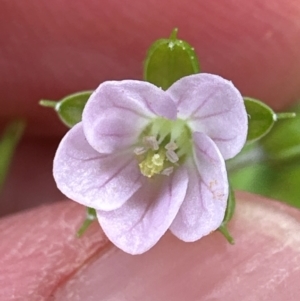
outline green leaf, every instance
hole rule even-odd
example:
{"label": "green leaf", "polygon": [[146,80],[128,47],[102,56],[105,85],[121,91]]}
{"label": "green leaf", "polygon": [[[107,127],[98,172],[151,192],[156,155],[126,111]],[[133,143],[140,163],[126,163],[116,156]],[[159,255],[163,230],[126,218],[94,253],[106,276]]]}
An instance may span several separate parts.
{"label": "green leaf", "polygon": [[273,126],[276,119],[276,115],[271,108],[266,105],[258,100],[251,98],[245,97],[244,100],[246,109],[248,116],[248,129],[247,142],[253,142],[260,139],[264,136],[270,131]]}
{"label": "green leaf", "polygon": [[84,91],[69,95],[64,98],[58,102],[49,100],[41,100],[40,105],[54,108],[58,114],[63,123],[69,127],[73,127],[76,124],[81,121],[82,117],[82,113],[86,103],[93,91]]}
{"label": "green leaf", "polygon": [[282,165],[278,166],[265,163],[261,164],[254,164],[232,174],[230,179],[236,189],[243,190],[257,194],[258,194],[287,203],[292,206],[300,208],[300,197],[299,199],[300,191],[300,164],[295,161],[295,164]]}
{"label": "green leaf", "polygon": [[22,120],[17,120],[12,122],[6,127],[1,140],[0,141],[0,190],[2,189],[12,158],[17,144],[19,141],[21,137],[25,127],[25,122]]}
{"label": "green leaf", "polygon": [[[236,189],[244,190],[259,194],[275,199],[283,201],[293,206],[300,208],[300,150],[300,114],[294,118],[289,120],[281,120],[275,123],[270,133],[257,142],[249,145],[247,151],[246,147],[238,156],[230,160],[235,160],[239,161],[237,157],[241,156],[240,161],[243,161],[247,164],[233,164],[245,168],[230,168],[233,172],[230,173],[230,180]],[[295,116],[295,113],[278,113],[277,120]],[[297,113],[300,113],[300,103],[291,109]],[[228,160],[227,163],[227,170],[228,170]],[[229,167],[233,167],[231,163]]]}
{"label": "green leaf", "polygon": [[94,208],[86,207],[86,218],[77,232],[77,237],[81,237],[86,231],[89,227],[97,218],[96,210]]}
{"label": "green leaf", "polygon": [[185,41],[176,38],[178,29],[176,27],[173,31],[169,39],[160,39],[153,43],[149,49],[147,55],[144,65],[144,79],[165,90],[169,88],[171,85],[182,77],[200,72],[198,59],[193,47]]}

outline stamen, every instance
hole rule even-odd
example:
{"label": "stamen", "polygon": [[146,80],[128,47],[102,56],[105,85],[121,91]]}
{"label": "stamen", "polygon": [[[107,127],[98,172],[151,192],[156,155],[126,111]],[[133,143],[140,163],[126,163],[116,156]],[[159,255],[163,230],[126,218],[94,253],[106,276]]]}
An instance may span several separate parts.
{"label": "stamen", "polygon": [[172,163],[174,163],[178,161],[179,159],[178,155],[172,150],[167,150],[166,155],[167,159]]}
{"label": "stamen", "polygon": [[178,147],[176,143],[174,142],[169,142],[165,147],[165,149],[169,150],[173,150],[173,151],[177,149]]}
{"label": "stamen", "polygon": [[161,173],[163,175],[169,176],[173,172],[174,168],[172,165],[171,167],[169,167],[163,170]]}
{"label": "stamen", "polygon": [[133,150],[136,155],[143,155],[137,159],[140,170],[143,175],[149,178],[159,174],[169,176],[179,164],[183,163],[186,155],[192,150],[191,133],[185,121],[180,119],[175,120],[175,121],[162,118],[157,118],[147,127],[139,141],[142,143]]}
{"label": "stamen", "polygon": [[147,151],[145,147],[141,146],[142,147],[136,147],[133,152],[137,155],[141,155],[145,153]]}
{"label": "stamen", "polygon": [[143,143],[147,146],[154,150],[158,150],[159,148],[159,144],[155,136],[145,136],[143,139]]}

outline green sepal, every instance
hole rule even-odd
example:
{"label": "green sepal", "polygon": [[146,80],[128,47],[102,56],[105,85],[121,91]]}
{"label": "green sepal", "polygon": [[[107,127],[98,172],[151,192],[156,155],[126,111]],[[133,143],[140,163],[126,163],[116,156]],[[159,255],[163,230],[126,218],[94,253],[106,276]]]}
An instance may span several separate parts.
{"label": "green sepal", "polygon": [[94,208],[86,207],[86,217],[84,221],[81,226],[77,232],[77,237],[81,237],[86,231],[89,227],[97,218],[96,210]]}
{"label": "green sepal", "polygon": [[177,39],[178,28],[175,28],[172,33],[169,39],[159,39],[150,46],[144,64],[144,80],[145,80],[165,90],[169,88],[172,84],[181,78],[189,75],[199,73],[200,69],[198,59],[193,47],[185,41]]}
{"label": "green sepal", "polygon": [[23,120],[16,120],[8,124],[5,129],[0,141],[0,191],[2,188],[12,159],[15,151],[15,149],[22,135],[25,128],[25,121]]}
{"label": "green sepal", "polygon": [[234,190],[233,190],[231,185],[229,185],[229,192],[225,214],[223,221],[221,225],[218,229],[220,231],[230,244],[234,244],[234,240],[229,231],[228,230],[227,225],[228,223],[231,219],[232,218],[235,211],[235,195]]}
{"label": "green sepal", "polygon": [[260,101],[249,97],[245,97],[244,100],[245,105],[248,116],[248,129],[247,142],[253,142],[260,139],[264,136],[270,131],[274,124],[276,120],[276,115],[272,109],[268,106]]}
{"label": "green sepal", "polygon": [[232,218],[235,211],[235,209],[236,203],[234,190],[233,190],[231,185],[229,185],[229,193],[227,203],[227,205],[224,218],[222,223],[225,224],[227,224]]}
{"label": "green sepal", "polygon": [[54,108],[62,122],[70,128],[82,120],[82,113],[86,103],[91,95],[93,91],[84,91],[69,95],[65,97],[61,100],[57,102],[49,100],[41,100],[40,105]]}
{"label": "green sepal", "polygon": [[228,230],[227,225],[223,225],[223,223],[218,229],[218,231],[222,232],[221,233],[231,245],[235,244],[234,238],[233,238]]}

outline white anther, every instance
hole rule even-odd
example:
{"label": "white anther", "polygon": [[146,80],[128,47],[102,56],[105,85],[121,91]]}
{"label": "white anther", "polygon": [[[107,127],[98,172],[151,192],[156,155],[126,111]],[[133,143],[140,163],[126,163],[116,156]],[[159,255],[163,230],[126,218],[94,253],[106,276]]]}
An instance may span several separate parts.
{"label": "white anther", "polygon": [[174,163],[178,161],[179,159],[178,155],[172,150],[167,150],[166,155],[167,159],[172,163]]}
{"label": "white anther", "polygon": [[165,149],[169,150],[173,150],[173,151],[177,149],[178,147],[176,143],[174,142],[169,142],[165,147]]}
{"label": "white anther", "polygon": [[133,152],[137,155],[141,155],[145,153],[147,151],[145,147],[136,147]]}
{"label": "white anther", "polygon": [[159,144],[156,138],[157,137],[151,136],[145,136],[143,139],[143,144],[144,142],[145,146],[149,147],[154,150],[158,150],[159,148]]}
{"label": "white anther", "polygon": [[174,168],[172,165],[171,167],[169,167],[165,169],[160,173],[163,175],[169,176],[172,172],[173,172]]}

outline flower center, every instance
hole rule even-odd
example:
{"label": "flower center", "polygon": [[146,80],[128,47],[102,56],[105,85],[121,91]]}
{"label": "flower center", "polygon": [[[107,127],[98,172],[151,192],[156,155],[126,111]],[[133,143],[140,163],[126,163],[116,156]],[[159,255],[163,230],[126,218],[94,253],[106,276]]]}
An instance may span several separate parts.
{"label": "flower center", "polygon": [[157,174],[170,175],[176,167],[180,165],[185,159],[188,154],[191,150],[191,132],[185,121],[178,119],[174,121],[161,118],[157,118],[149,125],[146,128],[142,133],[140,137],[140,142],[134,150],[134,152],[137,156],[141,173],[145,176],[150,178]]}

